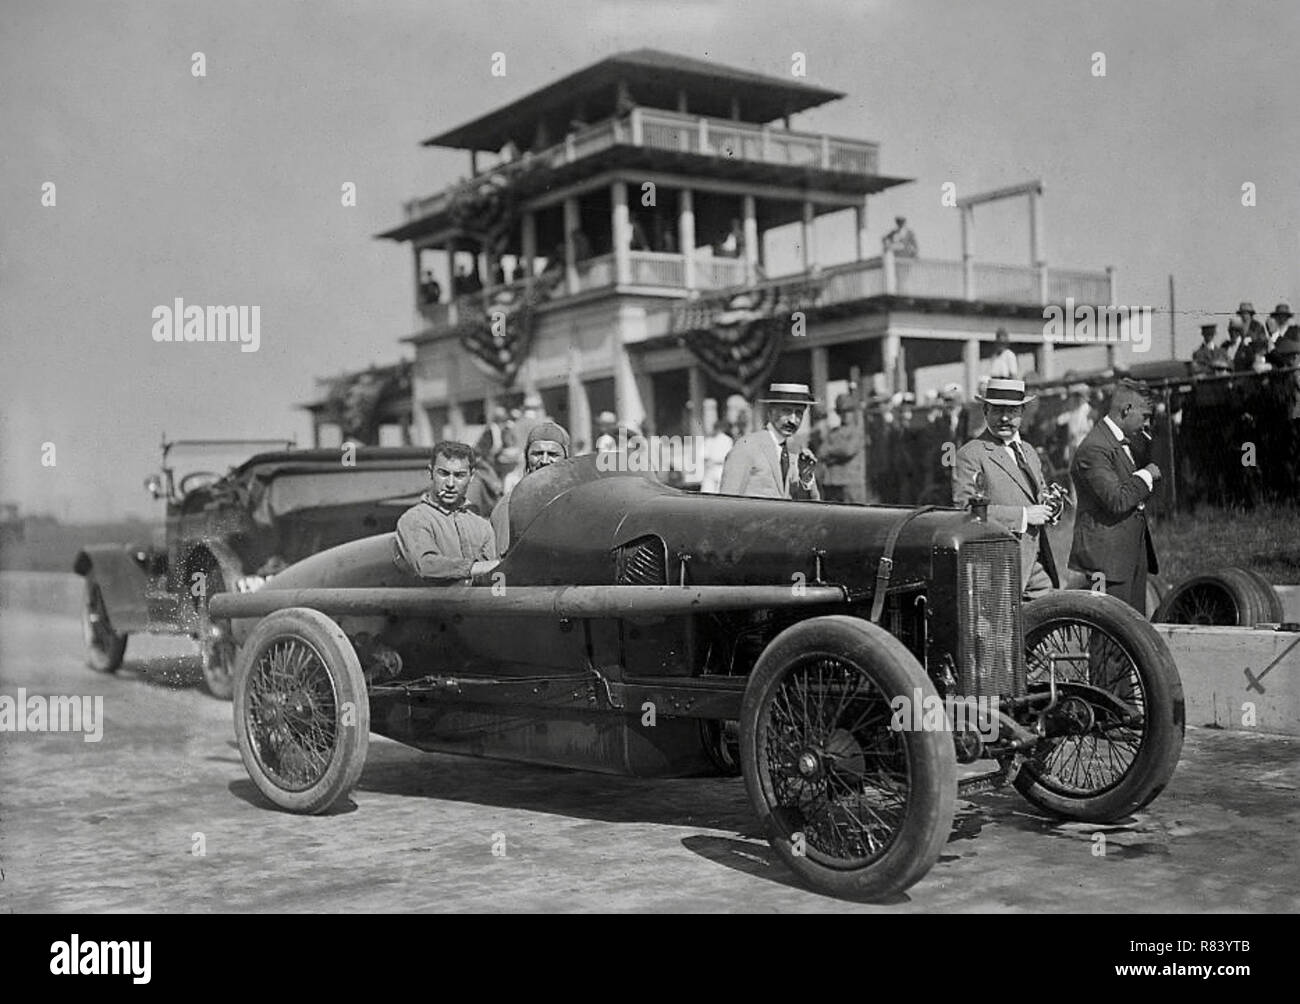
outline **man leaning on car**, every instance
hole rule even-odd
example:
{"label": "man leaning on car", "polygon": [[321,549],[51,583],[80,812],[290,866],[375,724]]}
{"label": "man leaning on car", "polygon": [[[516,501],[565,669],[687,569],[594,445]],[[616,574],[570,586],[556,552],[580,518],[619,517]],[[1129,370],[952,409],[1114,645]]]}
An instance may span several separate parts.
{"label": "man leaning on car", "polygon": [[474,577],[488,573],[499,564],[495,535],[487,519],[474,513],[467,505],[466,496],[474,468],[475,454],[470,445],[443,440],[433,447],[429,472],[432,485],[419,502],[399,517],[394,538],[394,560],[397,565],[423,578],[446,584],[471,582]]}

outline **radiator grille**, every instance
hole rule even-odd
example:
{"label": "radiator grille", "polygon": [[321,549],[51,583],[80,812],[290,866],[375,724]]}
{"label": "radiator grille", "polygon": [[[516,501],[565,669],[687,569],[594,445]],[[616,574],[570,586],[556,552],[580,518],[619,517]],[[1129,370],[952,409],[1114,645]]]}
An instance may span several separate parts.
{"label": "radiator grille", "polygon": [[656,536],[646,536],[630,542],[618,549],[616,560],[616,582],[620,585],[667,585],[666,571],[667,565],[666,547],[662,539]]}
{"label": "radiator grille", "polygon": [[958,557],[958,600],[959,620],[958,674],[961,696],[1014,696],[1024,692],[1023,641],[1019,598],[1021,593],[1019,548],[1015,540],[973,541],[961,547]]}

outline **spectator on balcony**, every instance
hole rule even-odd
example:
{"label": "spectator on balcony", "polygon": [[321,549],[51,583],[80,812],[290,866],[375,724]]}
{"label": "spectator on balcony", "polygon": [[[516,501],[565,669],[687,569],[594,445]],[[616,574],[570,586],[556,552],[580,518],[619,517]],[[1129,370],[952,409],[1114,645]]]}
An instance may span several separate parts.
{"label": "spectator on balcony", "polygon": [[458,267],[452,282],[453,294],[458,297],[474,294],[482,290],[482,283],[478,275],[477,270],[472,263],[462,262]]}
{"label": "spectator on balcony", "polygon": [[630,246],[632,250],[645,251],[651,250],[651,246],[643,225],[639,217],[633,215],[631,219],[631,231]]}
{"label": "spectator on balcony", "polygon": [[1005,327],[999,327],[995,334],[995,349],[989,376],[994,379],[1019,379],[1017,358],[1010,345],[1009,334]]}
{"label": "spectator on balcony", "polygon": [[[573,245],[575,262],[582,262],[592,257],[592,247],[589,239],[580,227],[575,227],[570,233],[570,239]],[[560,261],[564,261],[563,254]]]}
{"label": "spectator on balcony", "polygon": [[674,230],[670,227],[664,228],[660,237],[660,251],[671,254],[676,254],[678,250],[676,238]]}
{"label": "spectator on balcony", "polygon": [[739,219],[733,218],[727,235],[717,247],[717,252],[720,256],[739,258],[744,256],[745,244],[743,227]]}
{"label": "spectator on balcony", "polygon": [[425,269],[420,284],[420,289],[422,302],[427,305],[438,304],[441,299],[441,288],[430,269]]}
{"label": "spectator on balcony", "polygon": [[882,241],[882,251],[892,251],[896,256],[916,258],[919,253],[917,241],[913,232],[906,224],[906,218],[902,216],[895,216],[895,229],[886,234]]}

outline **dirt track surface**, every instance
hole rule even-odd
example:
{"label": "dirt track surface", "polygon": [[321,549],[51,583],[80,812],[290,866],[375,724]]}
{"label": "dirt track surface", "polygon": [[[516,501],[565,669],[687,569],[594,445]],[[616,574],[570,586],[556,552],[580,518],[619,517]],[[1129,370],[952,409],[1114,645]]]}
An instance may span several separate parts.
{"label": "dirt track surface", "polygon": [[[1300,911],[1300,865],[1295,835],[1300,826],[1300,740],[1189,729],[1182,762],[1169,789],[1145,811],[1123,824],[1103,827],[1052,824],[1011,791],[962,800],[950,842],[931,873],[894,903],[850,904],[805,891],[760,838],[739,779],[638,780],[422,753],[373,736],[367,766],[350,805],[323,818],[294,816],[271,809],[249,782],[234,741],[231,707],[202,693],[194,647],[184,638],[133,637],[118,675],[98,676],[82,663],[80,626],[62,590],[25,590],[9,581],[0,604],[0,694],[103,695],[104,738],[91,744],[79,734],[0,733],[0,911],[828,911],[839,912],[1068,911]],[[1098,832],[1105,833],[1105,856],[1095,855]]]}

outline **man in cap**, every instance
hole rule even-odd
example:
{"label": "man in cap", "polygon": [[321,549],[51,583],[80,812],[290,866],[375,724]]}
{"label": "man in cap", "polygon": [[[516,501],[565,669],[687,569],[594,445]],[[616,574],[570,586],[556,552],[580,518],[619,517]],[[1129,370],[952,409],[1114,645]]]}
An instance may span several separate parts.
{"label": "man in cap", "polygon": [[[1269,360],[1275,366],[1291,365],[1294,361],[1278,362],[1277,350],[1283,341],[1300,341],[1300,329],[1293,323],[1293,316],[1289,303],[1284,301],[1277,304],[1269,318],[1270,346]],[[1289,349],[1286,354],[1291,355]]]}
{"label": "man in cap", "polygon": [[982,403],[987,429],[957,450],[952,478],[952,495],[955,506],[968,509],[974,496],[981,493],[988,499],[988,515],[1015,533],[1020,545],[1023,600],[1034,600],[1059,587],[1059,575],[1043,528],[1053,516],[1049,507],[1039,502],[1046,484],[1037,452],[1020,438],[1025,404],[1035,399],[1033,395],[1026,396],[1024,382],[1017,379],[992,378],[979,399]]}
{"label": "man in cap", "polygon": [[496,539],[487,520],[472,511],[466,503],[467,490],[473,477],[474,451],[468,444],[442,440],[433,447],[429,467],[431,489],[399,518],[394,536],[394,562],[411,573],[444,584],[467,582],[494,569],[498,563]]}
{"label": "man in cap", "polygon": [[1080,445],[1070,470],[1078,494],[1077,511],[1069,567],[1087,574],[1090,589],[1104,576],[1105,590],[1145,615],[1147,574],[1158,572],[1158,564],[1144,509],[1162,472],[1153,462],[1137,468],[1131,438],[1148,429],[1154,408],[1144,386],[1125,380],[1116,387],[1108,411]]}
{"label": "man in cap", "polygon": [[1214,361],[1217,351],[1214,342],[1218,325],[1212,323],[1201,325],[1202,345],[1195,350],[1192,359],[1192,369],[1194,374],[1209,374],[1215,371]]}
{"label": "man in cap", "polygon": [[[525,446],[525,477],[547,466],[570,457],[570,438],[568,432],[556,422],[542,421],[532,427],[528,434]],[[513,488],[500,499],[492,510],[490,521],[495,538],[498,553],[504,555],[510,543],[509,505]]]}
{"label": "man in cap", "polygon": [[744,435],[737,441],[725,459],[720,489],[722,494],[745,495],[755,497],[820,500],[821,496],[814,475],[817,459],[809,449],[801,450],[797,458],[791,456],[788,440],[798,432],[813,400],[807,384],[772,383],[767,395],[759,399],[766,407],[766,427]]}
{"label": "man in cap", "polygon": [[995,334],[995,348],[989,374],[990,378],[1015,379],[1019,378],[1018,367],[1018,360],[1010,345],[1009,334],[1005,327],[999,327]]}
{"label": "man in cap", "polygon": [[835,408],[841,423],[827,433],[817,453],[825,471],[822,480],[822,495],[825,500],[863,504],[867,503],[865,468],[866,464],[864,431],[859,415],[856,398],[846,393],[836,397]]}

